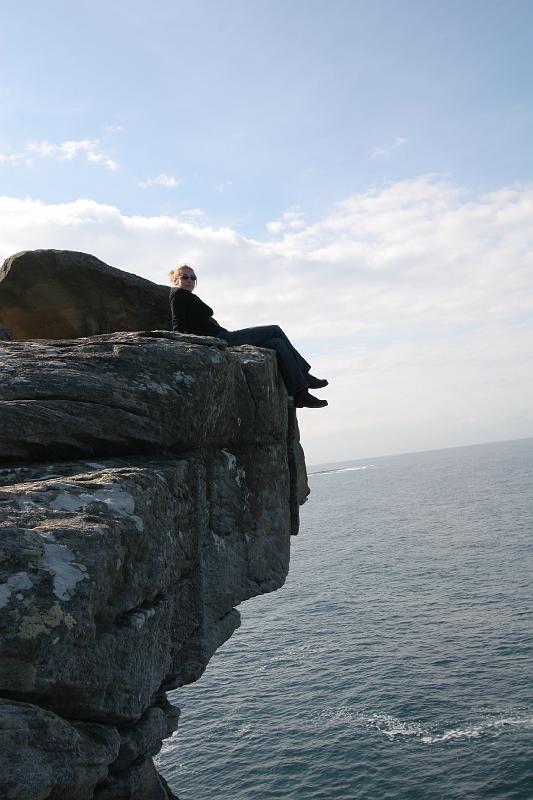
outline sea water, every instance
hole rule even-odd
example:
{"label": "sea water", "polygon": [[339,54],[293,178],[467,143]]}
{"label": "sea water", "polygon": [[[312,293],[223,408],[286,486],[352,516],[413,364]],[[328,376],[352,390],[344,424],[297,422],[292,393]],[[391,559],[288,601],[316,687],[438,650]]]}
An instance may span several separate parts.
{"label": "sea water", "polygon": [[180,727],[158,756],[158,767],[181,800],[532,800],[533,796],[533,543],[533,439],[373,459],[309,468],[310,498],[301,511],[301,532],[293,541],[289,579],[280,591],[242,604],[242,626],[214,657],[200,682],[172,693],[171,700],[182,708]]}

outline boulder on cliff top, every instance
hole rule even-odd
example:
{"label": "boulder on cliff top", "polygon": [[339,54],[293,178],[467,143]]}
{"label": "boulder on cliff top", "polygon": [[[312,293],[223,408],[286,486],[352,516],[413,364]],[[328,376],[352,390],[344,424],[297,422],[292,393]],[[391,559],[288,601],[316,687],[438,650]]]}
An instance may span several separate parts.
{"label": "boulder on cliff top", "polygon": [[170,328],[169,290],[167,286],[159,285],[130,273],[111,267],[92,255],[80,252],[64,250],[44,249],[17,253],[6,259],[0,270],[0,321],[10,328],[15,339],[26,340],[40,338],[55,339],[83,337],[118,331],[154,330],[166,330]]}

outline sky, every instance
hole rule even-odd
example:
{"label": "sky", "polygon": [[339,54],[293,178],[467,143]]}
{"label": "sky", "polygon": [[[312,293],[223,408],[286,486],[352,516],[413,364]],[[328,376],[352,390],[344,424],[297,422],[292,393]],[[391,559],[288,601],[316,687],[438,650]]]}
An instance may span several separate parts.
{"label": "sky", "polygon": [[226,328],[234,328],[279,323],[313,366],[314,373],[329,378],[328,409],[298,412],[307,463],[311,464],[533,436],[533,3],[528,0],[195,0],[37,2],[0,0],[0,260],[23,249],[48,248],[88,251],[108,264],[165,284],[169,267],[191,261],[199,274],[198,292]]}

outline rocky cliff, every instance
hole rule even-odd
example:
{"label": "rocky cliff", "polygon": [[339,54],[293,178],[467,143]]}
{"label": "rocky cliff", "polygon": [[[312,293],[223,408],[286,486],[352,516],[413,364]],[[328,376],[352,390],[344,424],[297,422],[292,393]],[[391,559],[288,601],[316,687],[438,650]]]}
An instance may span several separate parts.
{"label": "rocky cliff", "polygon": [[220,340],[153,331],[112,333],[83,338],[0,342],[0,797],[19,800],[164,800],[173,796],[151,761],[177,724],[179,711],[166,700],[166,691],[198,679],[213,653],[240,624],[236,605],[253,596],[280,588],[289,568],[290,535],[298,530],[298,506],[308,491],[295,416],[279,378],[274,353],[249,347],[229,348]]}

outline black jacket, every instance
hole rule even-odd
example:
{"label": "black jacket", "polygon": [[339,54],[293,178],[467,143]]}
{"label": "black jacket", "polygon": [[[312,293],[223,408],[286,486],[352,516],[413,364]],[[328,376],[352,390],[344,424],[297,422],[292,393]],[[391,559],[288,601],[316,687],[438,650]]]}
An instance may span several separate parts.
{"label": "black jacket", "polygon": [[188,333],[205,336],[217,336],[217,332],[224,330],[213,318],[213,310],[197,296],[186,289],[175,287],[170,290],[170,303],[172,318],[172,328],[174,332]]}

